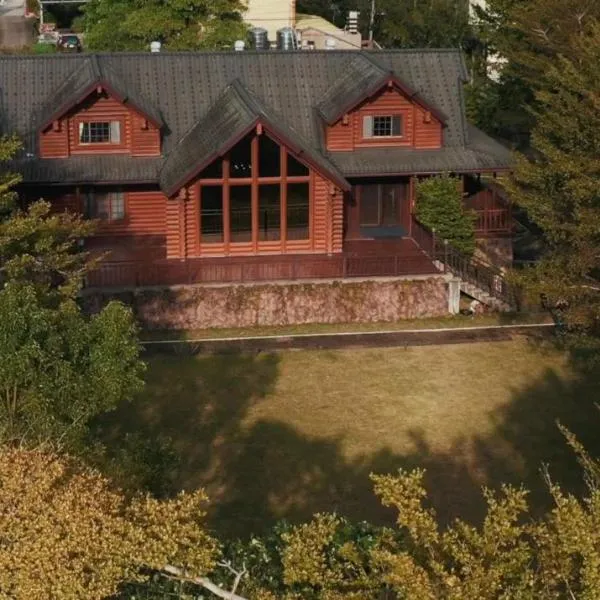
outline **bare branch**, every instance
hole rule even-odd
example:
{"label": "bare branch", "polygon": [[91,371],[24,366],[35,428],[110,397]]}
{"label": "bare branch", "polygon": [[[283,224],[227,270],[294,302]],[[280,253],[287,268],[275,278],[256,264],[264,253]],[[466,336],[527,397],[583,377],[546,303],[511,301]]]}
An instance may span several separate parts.
{"label": "bare branch", "polygon": [[167,565],[163,568],[163,572],[167,575],[180,581],[193,583],[206,589],[215,595],[226,600],[249,600],[236,594],[235,591],[242,577],[246,571],[245,566],[242,572],[235,571],[230,565],[224,564],[220,564],[236,574],[236,580],[232,591],[228,591],[221,588],[206,577],[198,577],[190,576],[183,570],[177,567],[171,565]]}

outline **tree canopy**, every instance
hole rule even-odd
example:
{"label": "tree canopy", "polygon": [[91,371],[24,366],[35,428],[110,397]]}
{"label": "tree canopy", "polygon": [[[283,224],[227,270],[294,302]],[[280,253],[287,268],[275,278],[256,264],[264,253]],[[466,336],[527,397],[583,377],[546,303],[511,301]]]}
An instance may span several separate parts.
{"label": "tree canopy", "polygon": [[542,292],[549,294],[555,301],[561,299],[571,306],[571,318],[597,330],[600,316],[600,287],[598,283],[600,264],[600,134],[600,77],[597,66],[600,60],[600,21],[589,27],[586,34],[573,38],[566,53],[547,65],[544,77],[548,85],[536,93],[537,110],[535,114],[537,122],[532,134],[533,156],[519,156],[513,179],[507,184],[513,200],[525,208],[533,221],[541,228],[545,240],[546,254],[529,279],[531,291],[536,295]]}
{"label": "tree canopy", "polygon": [[186,50],[217,49],[231,47],[236,39],[245,39],[246,27],[241,18],[246,6],[239,0],[92,0],[84,6],[84,26],[86,37],[86,45],[90,50],[99,51],[148,50],[152,41],[159,41],[169,50]]}

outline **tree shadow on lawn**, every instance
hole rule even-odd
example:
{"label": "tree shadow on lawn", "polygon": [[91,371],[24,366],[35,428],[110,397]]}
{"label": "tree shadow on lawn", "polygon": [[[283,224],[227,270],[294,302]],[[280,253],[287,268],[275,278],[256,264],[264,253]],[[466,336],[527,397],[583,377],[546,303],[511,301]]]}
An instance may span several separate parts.
{"label": "tree shadow on lawn", "polygon": [[[394,473],[400,468],[424,467],[427,471],[426,481],[431,501],[443,524],[458,516],[477,523],[482,518],[485,508],[481,492],[481,484],[498,490],[501,482],[524,483],[532,492],[531,501],[535,510],[547,507],[550,500],[539,472],[542,463],[549,462],[556,481],[566,484],[568,489],[578,490],[582,479],[574,458],[555,424],[558,419],[573,430],[592,452],[600,453],[600,442],[594,434],[599,422],[593,404],[599,387],[597,374],[581,374],[569,381],[551,369],[526,389],[515,391],[513,402],[493,415],[496,430],[492,436],[458,439],[450,449],[441,453],[430,448],[423,431],[410,431],[413,449],[400,455],[385,447],[373,454],[350,458],[344,455],[342,438],[307,437],[283,421],[263,419],[249,425],[242,422],[249,409],[272,393],[279,374],[279,355],[271,354],[231,354],[194,357],[162,356],[151,361],[146,394],[133,403],[124,405],[97,425],[109,447],[116,449],[127,435],[136,432],[154,444],[168,436],[175,461],[160,476],[169,478],[165,493],[204,486],[210,498],[209,525],[220,537],[243,537],[264,532],[281,517],[294,522],[307,520],[316,512],[337,512],[353,519],[391,525],[396,515],[380,505],[372,490],[369,473]],[[473,402],[485,402],[485,392],[480,397]],[[120,473],[126,483],[127,471]]]}

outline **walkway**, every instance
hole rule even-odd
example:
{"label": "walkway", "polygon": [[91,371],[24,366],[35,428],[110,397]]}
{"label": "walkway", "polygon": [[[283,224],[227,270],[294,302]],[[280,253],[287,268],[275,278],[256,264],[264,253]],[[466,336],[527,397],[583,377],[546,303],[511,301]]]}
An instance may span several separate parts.
{"label": "walkway", "polygon": [[0,48],[18,49],[31,44],[34,39],[34,19],[25,19],[25,0],[0,0]]}

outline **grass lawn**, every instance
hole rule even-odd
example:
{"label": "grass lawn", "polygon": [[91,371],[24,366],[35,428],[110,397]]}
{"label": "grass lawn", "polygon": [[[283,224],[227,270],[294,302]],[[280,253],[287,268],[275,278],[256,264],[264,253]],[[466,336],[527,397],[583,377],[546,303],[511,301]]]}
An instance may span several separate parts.
{"label": "grass lawn", "polygon": [[336,511],[354,518],[389,523],[394,515],[381,507],[372,494],[368,477],[370,472],[392,472],[400,467],[425,466],[433,502],[443,520],[459,515],[476,521],[482,516],[481,485],[498,486],[501,481],[524,482],[533,490],[531,502],[537,508],[548,502],[539,473],[541,462],[548,462],[556,479],[571,484],[580,480],[573,459],[554,423],[559,419],[572,428],[594,452],[599,421],[593,406],[599,381],[574,374],[563,355],[520,338],[515,341],[432,347],[330,351],[298,351],[275,354],[231,354],[206,356],[154,356],[149,363],[148,386],[143,396],[113,414],[107,428],[116,444],[127,432],[138,431],[149,441],[158,435],[169,435],[179,462],[171,472],[173,489],[205,487],[211,498],[210,521],[221,534],[238,535],[262,531],[278,518],[305,519],[317,511]]}

